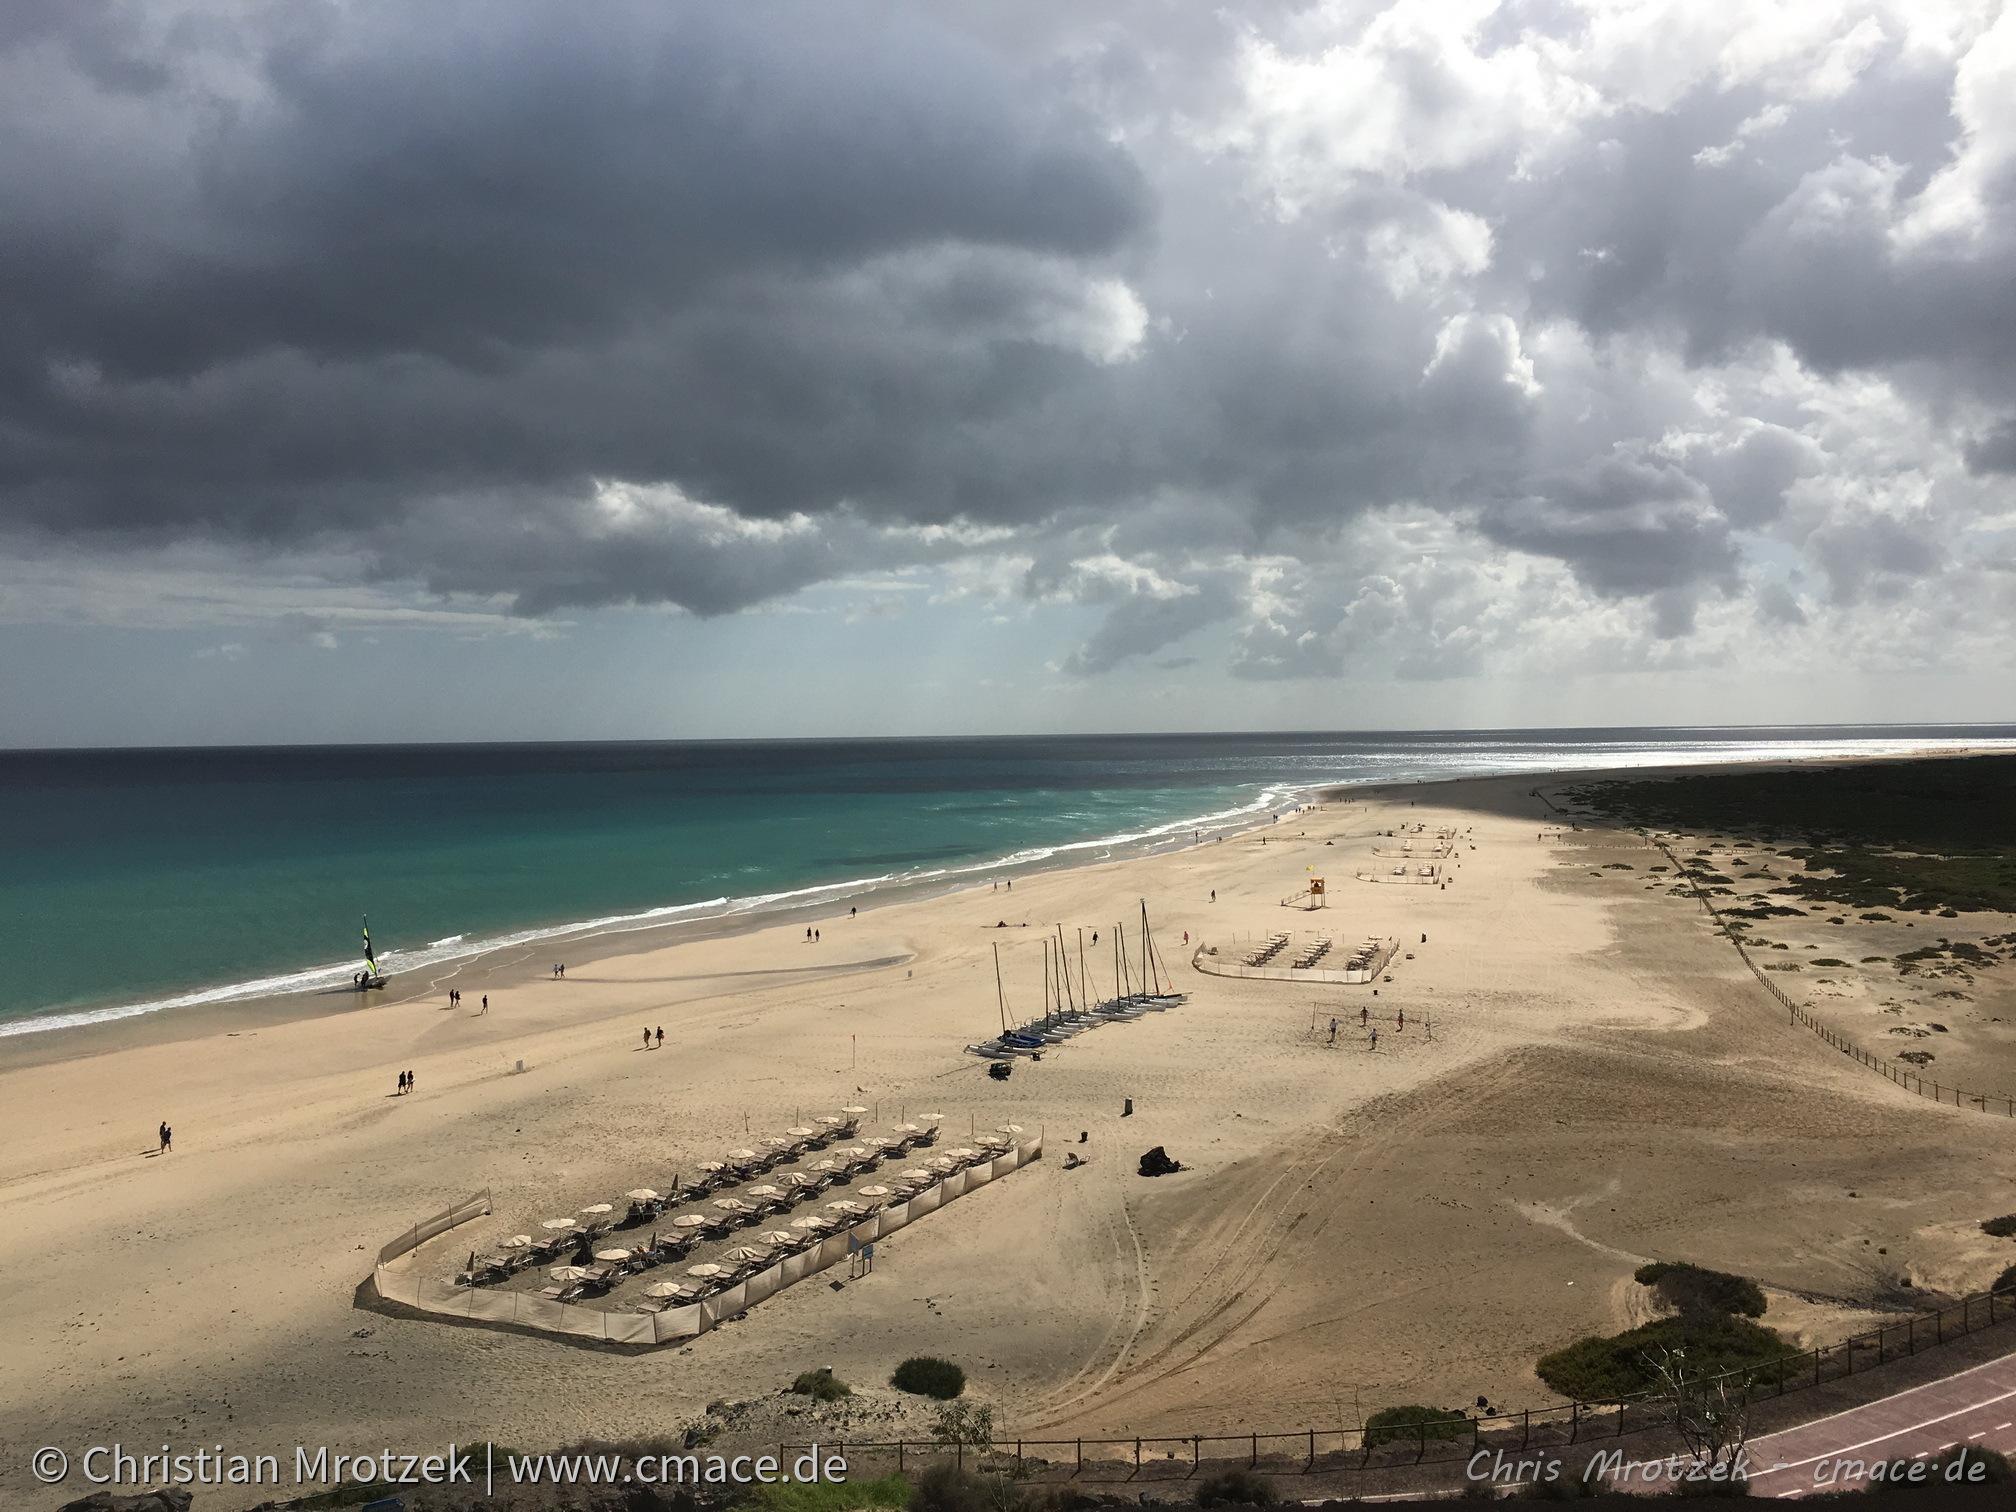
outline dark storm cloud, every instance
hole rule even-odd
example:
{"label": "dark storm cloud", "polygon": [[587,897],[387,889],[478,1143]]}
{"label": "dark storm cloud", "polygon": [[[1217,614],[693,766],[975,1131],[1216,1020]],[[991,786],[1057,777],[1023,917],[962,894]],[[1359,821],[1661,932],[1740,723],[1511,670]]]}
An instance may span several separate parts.
{"label": "dark storm cloud", "polygon": [[[1994,69],[1902,41],[1896,14],[1850,17],[1740,78],[1718,36],[1646,20],[1643,57],[1567,2],[1502,6],[1471,36],[1425,11],[1405,26],[1368,25],[1381,7],[1257,6],[1224,17],[1144,5],[672,4],[37,4],[0,15],[0,525],[86,540],[311,545],[440,592],[509,596],[520,613],[642,602],[720,614],[850,572],[994,552],[1029,564],[1020,591],[1105,606],[1108,622],[1067,666],[1089,674],[1243,617],[1252,675],[1332,675],[1389,631],[1420,676],[1480,668],[1488,637],[1423,606],[1505,615],[1450,572],[1377,574],[1356,534],[1387,510],[1440,519],[1481,550],[1557,561],[1588,596],[1638,605],[1656,636],[1687,635],[1701,604],[1745,593],[1746,540],[1773,534],[1851,605],[1909,593],[1955,558],[1934,535],[1959,513],[1840,497],[1940,463],[1826,420],[1762,368],[1780,347],[1803,375],[1867,374],[1889,386],[1889,431],[1930,436],[1992,484],[2016,464],[2016,197],[1993,133]],[[1782,588],[1756,598],[1754,620],[1786,627],[1804,613]],[[1538,590],[1520,613],[1566,613]]]}

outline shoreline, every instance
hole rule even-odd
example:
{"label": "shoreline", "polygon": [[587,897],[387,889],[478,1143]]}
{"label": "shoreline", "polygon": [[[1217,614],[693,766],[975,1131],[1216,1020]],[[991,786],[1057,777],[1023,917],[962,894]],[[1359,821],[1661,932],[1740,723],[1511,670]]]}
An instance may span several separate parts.
{"label": "shoreline", "polygon": [[[399,969],[387,981],[420,985],[388,987],[377,997],[343,984],[178,1002],[175,996],[95,1010],[64,1010],[0,1023],[0,1071],[115,1053],[122,1049],[257,1032],[301,1020],[330,1018],[423,1002],[455,986],[467,994],[518,982],[530,961],[559,949],[572,965],[597,963],[689,943],[751,935],[792,920],[816,926],[856,906],[864,914],[978,890],[982,879],[954,880],[942,875],[915,879],[852,879],[754,899],[727,899],[518,932],[427,964]],[[1249,833],[1305,806],[1502,780],[1557,786],[1569,780],[1648,779],[1739,770],[1973,756],[2004,748],[1927,746],[1901,751],[1591,768],[1569,767],[1408,779],[1382,778],[1265,789],[1248,809],[1225,812],[1245,816],[1210,826],[1184,821],[1180,830],[1205,830],[1205,842]],[[1173,822],[1134,836],[1097,838],[1050,847],[1042,857],[1018,862],[1013,856],[950,870],[985,874],[989,880],[1039,876],[1176,852],[1193,845]],[[651,919],[648,913],[717,907],[723,911],[694,917]],[[83,1022],[24,1027],[73,1013],[103,1014]],[[349,969],[332,965],[289,975]]]}
{"label": "shoreline", "polygon": [[[654,951],[684,943],[753,934],[792,920],[817,924],[855,907],[864,913],[979,889],[982,880],[1029,877],[1168,853],[1198,843],[1182,837],[1195,830],[1210,839],[1239,835],[1305,805],[1320,788],[1267,786],[1250,806],[1197,817],[1219,822],[1173,821],[1134,835],[1103,836],[1046,847],[1035,857],[1019,852],[921,877],[856,878],[752,898],[728,898],[515,932],[418,965],[394,967],[378,997],[337,983],[241,994],[232,984],[98,1008],[62,1009],[0,1022],[0,1070],[110,1053],[133,1045],[170,1043],[424,1001],[452,985],[477,992],[542,954],[565,953],[571,965]],[[289,971],[281,980],[350,971],[354,963]],[[712,908],[721,911],[682,918],[651,917]],[[423,987],[393,987],[417,978]]]}

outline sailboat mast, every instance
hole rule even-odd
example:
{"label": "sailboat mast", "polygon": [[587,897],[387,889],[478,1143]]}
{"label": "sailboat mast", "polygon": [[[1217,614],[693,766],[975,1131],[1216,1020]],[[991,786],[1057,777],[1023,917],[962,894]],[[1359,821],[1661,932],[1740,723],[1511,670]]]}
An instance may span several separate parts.
{"label": "sailboat mast", "polygon": [[1002,1034],[1006,1035],[1008,1028],[1005,995],[1005,988],[1003,984],[999,956],[999,946],[996,942],[993,947],[994,968],[997,986],[997,1000]]}

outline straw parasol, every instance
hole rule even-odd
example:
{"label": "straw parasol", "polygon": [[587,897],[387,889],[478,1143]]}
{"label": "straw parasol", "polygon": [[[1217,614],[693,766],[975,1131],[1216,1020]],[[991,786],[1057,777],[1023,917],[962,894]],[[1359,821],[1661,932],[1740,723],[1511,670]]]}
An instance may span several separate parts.
{"label": "straw parasol", "polygon": [[844,1122],[842,1118],[832,1115],[821,1115],[815,1121],[820,1124],[829,1126],[838,1125]]}
{"label": "straw parasol", "polygon": [[709,1263],[701,1263],[687,1268],[686,1274],[699,1277],[712,1277],[723,1273],[723,1267],[717,1264]]}
{"label": "straw parasol", "polygon": [[671,1222],[674,1227],[686,1229],[699,1228],[707,1225],[710,1220],[703,1215],[695,1214],[685,1214],[672,1219]]}
{"label": "straw parasol", "polygon": [[997,1126],[997,1132],[1008,1134],[1018,1134],[1023,1131],[1023,1126],[1012,1123]]}
{"label": "straw parasol", "polygon": [[819,1183],[816,1178],[801,1172],[785,1173],[781,1178],[786,1183],[795,1187],[817,1187]]}
{"label": "straw parasol", "polygon": [[859,1195],[870,1197],[884,1197],[893,1195],[892,1189],[879,1185],[869,1185],[858,1188]]}
{"label": "straw parasol", "polygon": [[868,1145],[880,1148],[886,1148],[896,1143],[896,1140],[884,1135],[873,1135],[865,1137],[863,1142]]}
{"label": "straw parasol", "polygon": [[745,1148],[729,1151],[730,1160],[746,1161],[760,1158],[756,1150]]}
{"label": "straw parasol", "polygon": [[644,1288],[644,1296],[655,1298],[664,1298],[676,1295],[684,1289],[677,1283],[671,1282],[656,1282]]}
{"label": "straw parasol", "polygon": [[541,1226],[549,1230],[564,1230],[576,1227],[575,1219],[567,1218],[557,1218],[542,1221]]}
{"label": "straw parasol", "polygon": [[912,1180],[934,1180],[937,1172],[925,1167],[912,1167],[900,1173],[902,1178]]}
{"label": "straw parasol", "polygon": [[906,1122],[892,1126],[892,1133],[903,1134],[921,1132],[921,1128],[917,1123]]}
{"label": "straw parasol", "polygon": [[843,1199],[828,1203],[824,1205],[830,1210],[848,1213],[865,1213],[867,1210],[864,1204],[851,1200]]}
{"label": "straw parasol", "polygon": [[934,1124],[942,1121],[945,1116],[942,1112],[926,1112],[916,1116],[928,1124]]}
{"label": "straw parasol", "polygon": [[841,1112],[850,1115],[858,1115],[866,1113],[869,1111],[866,1107],[857,1105],[842,1107]]}
{"label": "straw parasol", "polygon": [[572,1265],[562,1265],[550,1268],[548,1273],[551,1278],[565,1282],[578,1281],[588,1276],[590,1272],[584,1268]]}
{"label": "straw parasol", "polygon": [[613,1249],[594,1252],[594,1259],[607,1263],[624,1263],[631,1259],[631,1252],[627,1250]]}
{"label": "straw parasol", "polygon": [[775,1136],[764,1137],[760,1142],[765,1146],[774,1149],[788,1149],[792,1147],[793,1142],[786,1138]]}
{"label": "straw parasol", "polygon": [[514,1235],[497,1241],[498,1247],[511,1249],[527,1247],[533,1242],[530,1235]]}
{"label": "straw parasol", "polygon": [[787,1128],[786,1134],[801,1138],[814,1136],[818,1131],[808,1126],[794,1126]]}
{"label": "straw parasol", "polygon": [[976,1152],[969,1148],[959,1147],[944,1151],[942,1158],[957,1159],[971,1158]]}
{"label": "straw parasol", "polygon": [[647,1188],[640,1188],[629,1191],[625,1194],[628,1198],[638,1201],[650,1201],[658,1199],[660,1194],[655,1190]]}
{"label": "straw parasol", "polygon": [[791,1227],[795,1229],[817,1229],[830,1227],[833,1221],[829,1218],[814,1214],[808,1214],[792,1220]]}
{"label": "straw parasol", "polygon": [[746,1263],[769,1259],[769,1251],[758,1247],[745,1245],[727,1251],[722,1258],[731,1262]]}
{"label": "straw parasol", "polygon": [[717,1198],[712,1202],[712,1206],[723,1211],[734,1212],[740,1212],[749,1210],[749,1205],[739,1199],[731,1197]]}
{"label": "straw parasol", "polygon": [[840,1172],[846,1168],[844,1162],[833,1158],[827,1158],[815,1163],[810,1169],[817,1171],[830,1172]]}
{"label": "straw parasol", "polygon": [[798,1241],[800,1236],[792,1233],[788,1230],[774,1230],[760,1233],[757,1238],[767,1244],[777,1245],[794,1243]]}
{"label": "straw parasol", "polygon": [[766,1183],[747,1187],[746,1191],[752,1195],[764,1197],[775,1197],[784,1195],[783,1189],[775,1185]]}
{"label": "straw parasol", "polygon": [[599,1203],[585,1207],[580,1211],[584,1214],[601,1214],[613,1211],[613,1205],[608,1203]]}
{"label": "straw parasol", "polygon": [[715,1161],[713,1162],[701,1162],[696,1169],[712,1174],[725,1169],[724,1163]]}

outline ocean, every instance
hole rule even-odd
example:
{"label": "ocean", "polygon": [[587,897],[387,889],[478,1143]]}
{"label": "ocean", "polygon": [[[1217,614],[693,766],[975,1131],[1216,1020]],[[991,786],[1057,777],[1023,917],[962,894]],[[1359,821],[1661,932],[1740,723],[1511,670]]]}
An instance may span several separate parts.
{"label": "ocean", "polygon": [[396,975],[498,946],[729,916],[767,917],[1187,841],[1192,833],[1260,822],[1330,783],[1380,783],[1502,773],[2016,744],[2016,726],[1838,727],[481,745],[0,752],[0,916],[9,969],[0,985],[0,1035],[341,985],[360,964],[360,928],[367,914],[383,970]]}

